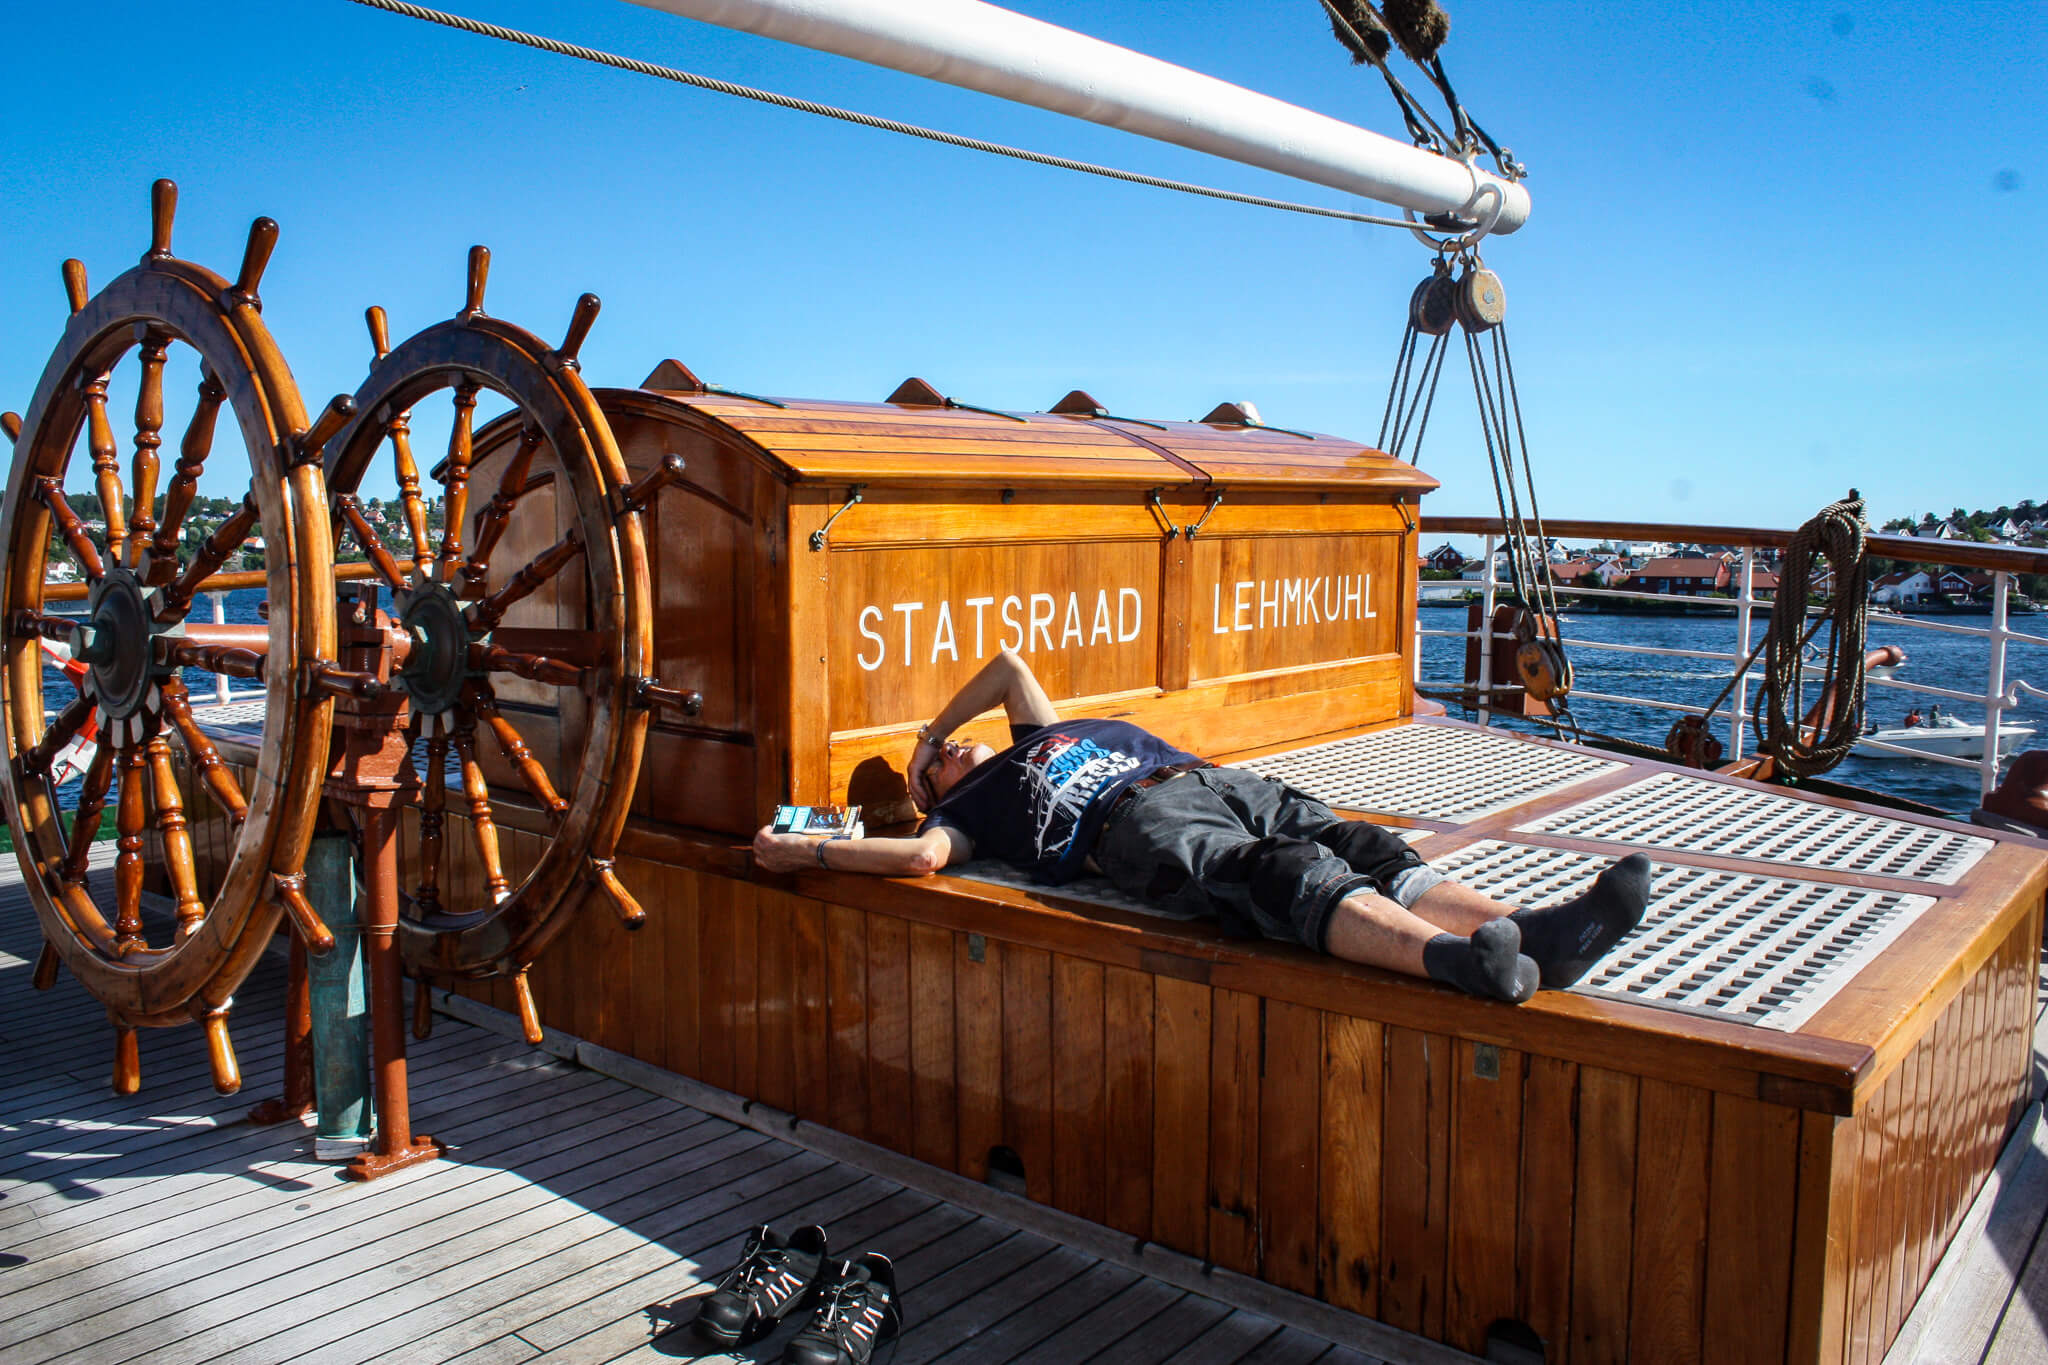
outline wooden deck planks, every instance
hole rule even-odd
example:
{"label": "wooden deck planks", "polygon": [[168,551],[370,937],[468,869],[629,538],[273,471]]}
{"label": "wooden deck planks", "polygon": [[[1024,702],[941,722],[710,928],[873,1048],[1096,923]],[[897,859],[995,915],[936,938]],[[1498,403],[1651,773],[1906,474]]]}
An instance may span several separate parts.
{"label": "wooden deck planks", "polygon": [[[895,1257],[912,1321],[895,1357],[901,1361],[1116,1360],[1366,1360],[1315,1337],[999,1222],[449,1019],[410,1051],[416,1124],[455,1143],[455,1158],[360,1186],[302,1155],[304,1129],[248,1126],[246,1108],[276,1088],[281,1071],[278,973],[268,964],[242,992],[236,1028],[247,1085],[239,1096],[214,1096],[196,1030],[146,1035],[143,1094],[118,1098],[105,1092],[105,1016],[71,983],[7,1012],[0,1044],[10,1056],[41,1059],[8,1094],[0,1136],[0,1252],[25,1259],[0,1276],[0,1350],[10,1362],[184,1362],[565,1361],[652,1357],[648,1310],[697,1292],[729,1263],[754,1220],[827,1222],[842,1253],[872,1247]],[[751,1030],[712,1007],[736,1071],[752,1064],[773,1078],[783,1064],[780,1023],[763,1016]],[[36,931],[18,895],[0,890],[0,985],[26,983]],[[799,947],[788,970],[770,947],[759,965],[822,1013],[827,984]],[[1149,1057],[1118,1078],[1133,1107],[1121,1126],[1151,1135]],[[1090,979],[1046,991],[1062,1014],[1101,1009]],[[937,1016],[912,1026],[913,1076],[940,1045]],[[913,944],[912,974],[953,957]],[[1038,1146],[1054,1105],[1026,1120],[1027,1147]],[[1118,1013],[1152,1013],[1153,1001],[1116,995]],[[1149,1198],[1122,1212],[1130,1223],[1150,1221]],[[1043,988],[1027,963],[1023,990]]]}

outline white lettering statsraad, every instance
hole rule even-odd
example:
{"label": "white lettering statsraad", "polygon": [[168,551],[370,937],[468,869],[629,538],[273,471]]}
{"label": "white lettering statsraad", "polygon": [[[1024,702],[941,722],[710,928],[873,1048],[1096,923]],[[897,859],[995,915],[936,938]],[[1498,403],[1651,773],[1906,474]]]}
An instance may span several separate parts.
{"label": "white lettering statsraad", "polygon": [[983,659],[995,648],[1009,648],[1025,654],[1109,644],[1126,644],[1138,638],[1143,626],[1144,600],[1138,588],[1098,589],[1091,604],[1083,592],[1068,592],[1063,603],[1055,594],[1041,592],[965,598],[957,612],[952,601],[940,600],[934,607],[920,601],[864,605],[858,615],[858,630],[864,641],[855,660],[863,670],[874,671],[894,659],[906,668],[917,662],[959,661],[970,646],[972,659]]}

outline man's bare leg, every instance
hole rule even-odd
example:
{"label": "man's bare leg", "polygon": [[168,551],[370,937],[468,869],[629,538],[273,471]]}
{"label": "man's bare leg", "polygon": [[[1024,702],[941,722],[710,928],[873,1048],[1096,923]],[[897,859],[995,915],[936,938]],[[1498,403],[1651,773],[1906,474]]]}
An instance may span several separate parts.
{"label": "man's bare leg", "polygon": [[1432,887],[1417,898],[1411,909],[1414,916],[1453,934],[1468,936],[1488,921],[1510,915],[1513,908],[1496,901],[1471,888],[1446,879]]}
{"label": "man's bare leg", "polygon": [[[1538,986],[1538,964],[1519,953],[1520,930],[1502,914],[1487,915],[1470,936],[1455,934],[1379,895],[1361,891],[1343,899],[1330,919],[1325,940],[1326,952],[1345,959],[1446,982],[1475,995],[1519,1003],[1529,998]],[[1439,888],[1418,900],[1418,907]]]}

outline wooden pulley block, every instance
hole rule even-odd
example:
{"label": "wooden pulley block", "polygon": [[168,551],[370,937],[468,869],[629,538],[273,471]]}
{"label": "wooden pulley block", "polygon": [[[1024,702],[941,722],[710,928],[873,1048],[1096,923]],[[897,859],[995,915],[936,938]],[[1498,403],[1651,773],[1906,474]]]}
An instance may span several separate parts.
{"label": "wooden pulley block", "polygon": [[1455,298],[1458,283],[1445,271],[1437,271],[1418,285],[1411,296],[1410,322],[1417,332],[1431,336],[1440,336],[1449,332],[1457,317]]}
{"label": "wooden pulley block", "polygon": [[1514,659],[1517,678],[1530,698],[1543,703],[1567,695],[1571,690],[1573,679],[1572,668],[1556,635],[1556,624],[1547,618],[1541,618],[1525,607],[1519,607],[1510,633],[1519,641]]}
{"label": "wooden pulley block", "polygon": [[1505,317],[1505,288],[1495,273],[1482,267],[1469,267],[1455,283],[1453,294],[1456,318],[1469,332],[1478,333],[1499,326]]}
{"label": "wooden pulley block", "polygon": [[1518,679],[1532,698],[1546,702],[1569,694],[1573,681],[1572,668],[1559,643],[1548,638],[1532,638],[1522,642],[1516,650],[1515,663]]}
{"label": "wooden pulley block", "polygon": [[1667,736],[1665,750],[1675,761],[1696,769],[1708,769],[1718,764],[1724,752],[1723,746],[1708,729],[1705,716],[1684,715],[1674,724]]}

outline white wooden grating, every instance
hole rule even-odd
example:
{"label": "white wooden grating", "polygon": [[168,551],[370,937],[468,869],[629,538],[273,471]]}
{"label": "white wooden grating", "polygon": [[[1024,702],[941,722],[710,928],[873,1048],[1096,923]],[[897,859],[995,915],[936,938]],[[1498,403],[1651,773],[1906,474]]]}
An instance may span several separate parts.
{"label": "white wooden grating", "polygon": [[1626,766],[1618,761],[1470,729],[1438,725],[1411,725],[1244,761],[1234,765],[1262,775],[1278,778],[1334,806],[1462,823]]}
{"label": "white wooden grating", "polygon": [[[1573,990],[1577,992],[1718,1017],[1777,1030],[1793,1030],[1806,1021],[1935,902],[1930,896],[1819,884],[1780,877],[1655,864],[1651,900],[1642,922]],[[1482,840],[1431,861],[1443,873],[1515,907],[1551,904],[1582,892],[1611,860],[1595,854]]]}
{"label": "white wooden grating", "polygon": [[1577,805],[1542,816],[1518,827],[1518,832],[1536,832],[1622,844],[1646,850],[1666,850],[1764,861],[1791,866],[1899,877],[1952,885],[1993,846],[1989,839],[1952,832],[1907,819],[1858,813],[1781,794],[1734,786],[1676,773],[1662,773]]}

